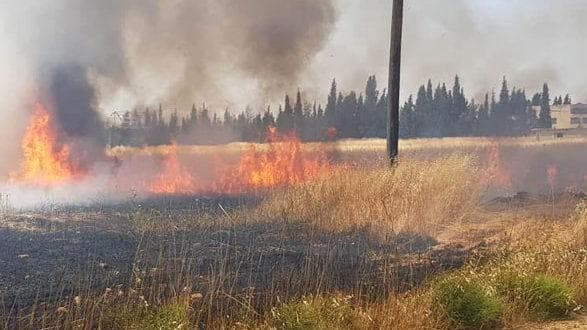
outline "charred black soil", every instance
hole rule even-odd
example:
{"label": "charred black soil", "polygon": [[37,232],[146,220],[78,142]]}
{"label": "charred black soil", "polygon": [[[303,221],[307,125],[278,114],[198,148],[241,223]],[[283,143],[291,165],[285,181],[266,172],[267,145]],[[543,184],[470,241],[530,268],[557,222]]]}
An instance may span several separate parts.
{"label": "charred black soil", "polygon": [[462,265],[471,252],[470,246],[440,244],[434,237],[418,234],[403,234],[377,239],[366,229],[337,234],[322,232],[303,223],[282,222],[232,221],[231,216],[235,210],[257,204],[255,198],[238,197],[218,199],[172,198],[145,200],[118,205],[6,212],[0,224],[0,296],[4,313],[41,303],[49,303],[70,299],[76,295],[98,295],[108,288],[126,289],[141,287],[158,288],[146,293],[156,297],[188,288],[205,296],[220,295],[235,297],[246,294],[257,307],[268,306],[280,297],[273,294],[292,296],[328,291],[346,291],[372,299],[380,299],[392,292],[405,290],[417,285],[429,275]]}

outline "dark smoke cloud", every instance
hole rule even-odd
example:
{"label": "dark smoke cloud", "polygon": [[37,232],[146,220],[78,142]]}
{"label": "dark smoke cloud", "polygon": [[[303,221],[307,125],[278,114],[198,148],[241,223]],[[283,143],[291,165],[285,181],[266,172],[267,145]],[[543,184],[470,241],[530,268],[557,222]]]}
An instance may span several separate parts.
{"label": "dark smoke cloud", "polygon": [[314,55],[321,49],[335,22],[335,11],[333,5],[326,1],[284,1],[262,0],[246,2],[224,0],[225,12],[227,17],[231,17],[229,30],[238,32],[228,36],[231,43],[235,43],[239,49],[244,50],[240,56],[236,58],[241,68],[248,74],[258,79],[266,91],[281,93],[297,81],[298,75],[312,60]]}
{"label": "dark smoke cloud", "polygon": [[66,66],[60,66],[52,70],[50,74],[50,80],[47,84],[49,97],[61,129],[66,136],[73,138],[85,138],[89,137],[97,139],[101,136],[101,120],[94,110],[96,101],[96,96],[94,90],[87,80],[84,68],[74,64]]}
{"label": "dark smoke cloud", "polygon": [[[335,8],[331,0],[301,0],[290,2],[270,0],[236,1],[221,0],[217,1],[176,1],[175,5],[143,6],[135,10],[127,26],[127,57],[130,69],[129,88],[135,95],[145,97],[146,103],[153,103],[166,98],[177,105],[185,107],[195,101],[208,100],[217,105],[259,101],[263,103],[279,94],[279,99],[285,88],[294,88],[298,83],[299,75],[325,43],[335,23]],[[150,80],[159,80],[161,84],[157,88],[157,83]]]}
{"label": "dark smoke cloud", "polygon": [[76,64],[68,64],[52,68],[48,74],[47,81],[41,84],[47,88],[44,92],[53,112],[60,132],[68,143],[74,146],[74,158],[87,166],[102,158],[105,145],[104,125],[96,109],[96,95],[93,87],[88,81],[88,75],[84,68]]}

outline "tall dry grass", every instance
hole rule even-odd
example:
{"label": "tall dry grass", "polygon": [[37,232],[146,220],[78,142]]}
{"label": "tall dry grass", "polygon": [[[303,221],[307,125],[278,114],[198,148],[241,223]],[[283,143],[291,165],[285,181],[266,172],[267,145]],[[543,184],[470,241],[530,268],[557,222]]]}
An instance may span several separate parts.
{"label": "tall dry grass", "polygon": [[365,228],[380,234],[393,234],[401,232],[429,233],[439,226],[456,223],[470,215],[479,200],[479,194],[481,190],[477,168],[472,157],[466,156],[452,156],[429,161],[411,161],[401,162],[392,168],[337,173],[327,178],[281,191],[274,194],[259,208],[258,213],[261,217],[272,220],[300,221],[310,223],[319,229],[334,232],[342,232]]}
{"label": "tall dry grass", "polygon": [[587,205],[581,201],[577,206],[576,212],[567,219],[552,221],[546,221],[542,219],[528,219],[528,224],[512,229],[512,243],[507,247],[505,265],[519,272],[531,273],[536,272],[554,276],[563,280],[573,287],[578,303],[587,305]]}
{"label": "tall dry grass", "polygon": [[[473,137],[430,138],[416,139],[401,139],[399,147],[402,154],[428,150],[434,152],[453,150],[457,150],[461,152],[468,152],[489,147],[496,143],[505,147],[517,147],[521,148],[568,145],[587,145],[587,138],[578,136],[555,139],[550,136],[544,136],[540,138],[532,137],[499,138]],[[252,145],[262,151],[267,145],[263,143],[255,143],[236,142],[222,145],[180,145],[181,154],[208,154],[239,153],[245,151]],[[347,139],[327,144],[333,146],[342,153],[361,152],[375,152],[383,156],[385,155],[386,145],[386,139]],[[107,150],[110,156],[122,157],[137,154],[160,155],[165,154],[166,146],[129,147],[123,146],[118,146]],[[322,149],[326,143],[316,142],[304,143],[310,149]]]}
{"label": "tall dry grass", "polygon": [[[571,288],[574,298],[571,306],[585,306],[587,301],[587,206],[584,202],[579,202],[576,212],[562,219],[554,219],[538,215],[518,217],[516,224],[504,223],[504,239],[488,260],[472,260],[466,267],[448,275],[449,278],[483,286],[490,292],[495,292],[499,287],[504,285],[503,279],[512,276],[527,278],[546,276],[560,281]],[[384,303],[368,304],[363,310],[371,321],[365,328],[422,329],[449,329],[453,327],[445,319],[434,314],[435,307],[431,296],[434,291],[434,286],[424,285],[423,287],[399,296],[391,296]],[[522,297],[515,297],[514,302],[504,301],[504,310],[499,323],[499,328],[512,329],[542,328],[541,324]],[[505,216],[509,211],[505,210],[500,212],[495,216]]]}

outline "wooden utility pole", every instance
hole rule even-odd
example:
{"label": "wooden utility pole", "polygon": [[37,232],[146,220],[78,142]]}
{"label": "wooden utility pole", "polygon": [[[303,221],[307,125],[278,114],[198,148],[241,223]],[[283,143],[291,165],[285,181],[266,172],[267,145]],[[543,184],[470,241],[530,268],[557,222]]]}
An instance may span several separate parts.
{"label": "wooden utility pole", "polygon": [[399,125],[400,70],[401,64],[401,46],[402,34],[403,12],[403,0],[393,0],[393,7],[391,29],[390,61],[389,66],[388,95],[388,114],[387,137],[387,150],[389,159],[391,164],[395,162],[398,155]]}

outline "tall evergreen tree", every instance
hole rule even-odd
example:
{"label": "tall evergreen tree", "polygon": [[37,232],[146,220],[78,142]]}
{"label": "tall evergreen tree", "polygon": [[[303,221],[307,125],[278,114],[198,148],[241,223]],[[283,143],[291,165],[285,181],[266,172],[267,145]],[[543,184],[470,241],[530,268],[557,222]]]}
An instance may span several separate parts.
{"label": "tall evergreen tree", "polygon": [[336,122],[336,114],[337,92],[337,86],[336,81],[337,80],[333,79],[331,85],[330,92],[328,96],[327,103],[324,114],[326,119],[326,124],[329,126],[334,126]]}
{"label": "tall evergreen tree", "polygon": [[456,136],[463,135],[467,130],[466,126],[468,126],[466,117],[467,115],[467,102],[465,97],[461,86],[459,77],[455,75],[454,83],[452,91],[452,97],[453,95],[451,110],[449,113],[449,122],[450,124],[448,134],[450,136]]}
{"label": "tall evergreen tree", "polygon": [[274,127],[275,125],[275,119],[273,114],[271,111],[270,107],[269,105],[263,115],[262,120],[264,126],[264,130],[265,132],[268,127]]}
{"label": "tall evergreen tree", "polygon": [[368,78],[365,89],[365,97],[364,101],[365,105],[365,109],[369,112],[374,112],[378,99],[378,94],[376,78],[374,75]]}
{"label": "tall evergreen tree", "polygon": [[377,123],[375,127],[375,136],[382,138],[386,137],[387,133],[387,119],[388,101],[388,97],[385,88],[382,92],[376,107],[375,113],[376,112]]}
{"label": "tall evergreen tree", "polygon": [[377,113],[377,107],[379,92],[377,89],[377,83],[375,75],[369,77],[366,84],[365,91],[364,106],[362,112],[363,120],[362,118],[363,127],[362,132],[365,137],[377,137],[377,130],[378,122],[382,119],[380,114]]}
{"label": "tall evergreen tree", "polygon": [[352,91],[344,97],[340,105],[340,123],[339,132],[341,137],[348,138],[355,138],[359,136],[358,126],[358,120],[357,111],[358,103],[355,91]]}
{"label": "tall evergreen tree", "polygon": [[484,136],[485,135],[489,135],[490,131],[489,110],[489,95],[487,92],[485,95],[484,102],[480,107],[478,113],[478,118],[479,126],[478,135]]}
{"label": "tall evergreen tree", "polygon": [[550,106],[549,89],[547,83],[544,83],[543,88],[539,114],[538,123],[541,128],[551,128],[552,124],[551,121]]}
{"label": "tall evergreen tree", "polygon": [[293,125],[294,130],[298,131],[300,135],[303,128],[304,120],[304,116],[302,102],[300,90],[298,89],[296,96],[296,100],[294,105],[293,120]]}
{"label": "tall evergreen tree", "polygon": [[294,128],[294,115],[293,108],[291,105],[289,95],[286,94],[284,102],[283,112],[278,115],[277,128],[283,133],[287,133],[291,132]]}
{"label": "tall evergreen tree", "polygon": [[[433,101],[433,91],[432,82],[430,78],[427,83],[426,92],[426,96],[428,104],[432,105]],[[432,112],[432,109],[431,110]]]}
{"label": "tall evergreen tree", "polygon": [[178,111],[174,111],[171,115],[170,117],[169,124],[169,133],[171,136],[171,137],[175,138],[178,136],[180,128],[179,123],[177,112]]}
{"label": "tall evergreen tree", "polygon": [[447,89],[446,84],[443,83],[442,85],[438,85],[435,92],[434,99],[434,113],[431,121],[435,123],[435,132],[433,136],[439,137],[440,136],[446,136],[449,134],[448,131],[450,127],[450,119],[449,115],[452,104],[451,99],[449,96],[449,92]]}
{"label": "tall evergreen tree", "polygon": [[405,138],[410,138],[416,136],[415,123],[415,118],[413,97],[411,94],[408,99],[400,111],[399,121],[399,125],[400,137]]}
{"label": "tall evergreen tree", "polygon": [[531,103],[532,106],[540,106],[541,104],[542,98],[542,94],[540,93],[535,93],[532,98]]}
{"label": "tall evergreen tree", "polygon": [[430,125],[435,123],[429,123],[428,120],[430,116],[430,108],[428,103],[428,99],[426,93],[426,89],[423,84],[418,90],[415,103],[414,110],[414,134],[418,136],[429,137],[434,135],[429,131]]}
{"label": "tall evergreen tree", "polygon": [[494,109],[492,119],[495,131],[497,135],[510,135],[511,131],[511,118],[510,97],[508,85],[506,77],[504,76],[502,81],[502,85],[499,96],[499,100]]}
{"label": "tall evergreen tree", "polygon": [[197,124],[197,119],[198,115],[197,110],[195,104],[192,104],[192,107],[190,113],[190,117],[189,121],[192,126],[196,126]]}

